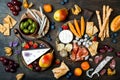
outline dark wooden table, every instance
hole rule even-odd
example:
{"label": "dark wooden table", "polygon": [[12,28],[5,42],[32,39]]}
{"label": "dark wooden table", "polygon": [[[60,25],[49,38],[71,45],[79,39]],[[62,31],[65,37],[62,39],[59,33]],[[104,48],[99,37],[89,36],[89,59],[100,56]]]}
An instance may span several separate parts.
{"label": "dark wooden table", "polygon": [[[37,7],[41,6],[46,3],[49,3],[53,5],[53,12],[51,13],[45,13],[49,19],[50,21],[54,21],[53,16],[54,13],[57,9],[65,7],[69,9],[75,4],[77,4],[83,9],[88,9],[94,12],[96,11],[94,10],[102,10],[102,6],[105,4],[106,5],[108,5],[113,8],[114,11],[113,12],[110,18],[110,22],[115,16],[120,14],[120,0],[69,0],[69,3],[65,4],[66,5],[61,5],[59,2],[63,0],[28,0],[31,1],[34,3],[34,7],[31,7],[37,9],[39,8]],[[16,73],[6,73],[4,69],[4,68],[0,62],[0,80],[16,80],[15,77],[17,73],[25,73],[25,76],[23,80],[55,80],[55,78],[53,76],[51,69],[52,69],[56,66],[54,65],[52,65],[48,70],[41,72],[33,72],[28,69],[23,65],[21,61],[20,62],[20,67]],[[66,21],[62,22],[55,22],[55,30],[49,30],[48,34],[50,34],[52,39],[52,41],[48,41],[45,36],[41,39],[44,40],[50,43],[51,45],[55,50],[55,57],[61,59],[59,60],[64,60],[67,65],[68,65],[72,72],[75,67],[79,67],[81,62],[71,62],[67,60],[60,57],[57,52],[55,46],[55,42],[57,35],[56,35],[58,28],[59,27],[65,22],[69,20],[71,20],[75,18],[78,19],[80,19],[80,16],[84,14],[81,13],[80,15],[76,16],[72,15],[70,11],[69,13],[70,13]],[[72,76],[69,80],[120,80],[120,58],[116,57],[114,57],[117,62],[116,71],[117,69],[117,74],[113,76],[109,76],[105,75],[101,77],[97,78],[97,77],[93,79],[88,78],[85,73],[80,77],[78,77]],[[11,12],[6,5],[7,2],[11,0],[0,0],[0,20],[2,24],[2,19],[8,14],[14,17],[18,22],[16,26],[14,27],[18,28],[19,21],[21,16],[26,10],[22,8],[22,10],[18,16],[16,16],[16,17],[11,14]],[[14,41],[12,40],[17,39],[14,34],[12,28],[11,32],[11,36],[7,37],[6,37],[1,34],[0,35],[0,56],[5,56],[4,47],[7,46],[8,46],[9,41]],[[111,39],[110,38],[106,39],[102,42],[100,42],[100,46],[104,44],[108,44],[116,49],[115,50],[113,53],[110,54],[115,55],[115,52],[120,51],[120,36],[119,36],[117,40],[118,40],[118,43],[116,44],[111,43]],[[97,26],[98,24],[96,19],[96,15],[94,14],[90,21],[94,21]],[[9,58],[11,58],[17,61],[18,61],[16,55],[13,55],[13,56]],[[67,80],[65,77],[65,75],[58,80]],[[120,33],[118,34],[120,35]]]}

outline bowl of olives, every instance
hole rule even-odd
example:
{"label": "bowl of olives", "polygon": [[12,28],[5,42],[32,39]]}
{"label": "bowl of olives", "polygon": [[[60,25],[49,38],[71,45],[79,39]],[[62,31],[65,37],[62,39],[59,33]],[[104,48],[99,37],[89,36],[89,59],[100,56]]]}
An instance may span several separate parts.
{"label": "bowl of olives", "polygon": [[36,21],[31,18],[25,18],[21,20],[19,26],[20,32],[25,35],[33,35],[37,34],[37,33],[39,29],[39,25]]}

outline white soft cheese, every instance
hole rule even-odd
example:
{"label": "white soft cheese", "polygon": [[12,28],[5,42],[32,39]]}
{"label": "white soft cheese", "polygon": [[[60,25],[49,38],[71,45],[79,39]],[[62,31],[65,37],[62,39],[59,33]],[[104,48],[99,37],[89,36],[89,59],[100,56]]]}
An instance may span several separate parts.
{"label": "white soft cheese", "polygon": [[69,30],[64,30],[60,32],[59,35],[59,40],[63,43],[70,43],[73,39],[73,35],[71,31]]}

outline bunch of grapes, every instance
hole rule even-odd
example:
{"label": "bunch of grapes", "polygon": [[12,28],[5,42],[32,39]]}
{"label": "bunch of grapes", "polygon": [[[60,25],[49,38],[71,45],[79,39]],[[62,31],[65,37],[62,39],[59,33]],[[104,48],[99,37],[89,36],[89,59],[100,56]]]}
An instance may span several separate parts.
{"label": "bunch of grapes", "polygon": [[21,2],[17,0],[11,0],[11,2],[8,2],[7,5],[12,12],[13,15],[16,16],[18,15],[21,10],[22,2]]}
{"label": "bunch of grapes", "polygon": [[8,59],[4,57],[0,57],[0,60],[5,67],[5,71],[8,72],[12,72],[12,73],[16,72],[18,67],[19,67],[19,64],[14,61],[10,59]]}

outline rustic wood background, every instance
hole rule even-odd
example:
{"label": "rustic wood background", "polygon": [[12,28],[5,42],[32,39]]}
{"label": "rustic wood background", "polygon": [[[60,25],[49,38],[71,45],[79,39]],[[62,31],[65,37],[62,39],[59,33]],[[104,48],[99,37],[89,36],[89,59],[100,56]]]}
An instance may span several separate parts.
{"label": "rustic wood background", "polygon": [[[120,0],[69,0],[69,3],[64,4],[66,5],[62,5],[59,3],[63,0],[29,0],[30,3],[32,1],[34,3],[34,7],[31,7],[37,9],[39,8],[37,7],[41,6],[46,3],[49,3],[53,5],[53,12],[51,13],[46,13],[46,14],[50,21],[54,21],[53,16],[54,12],[58,9],[65,7],[69,9],[75,4],[77,4],[83,9],[88,9],[94,12],[96,11],[94,10],[102,10],[102,7],[105,3],[105,5],[109,5],[114,10],[111,15],[110,20],[111,21],[115,16],[120,14]],[[21,61],[20,62],[20,66],[21,66],[16,73],[7,73],[4,71],[4,67],[3,67],[0,62],[0,80],[16,80],[15,77],[17,73],[21,73],[21,72],[25,73],[25,76],[23,80],[55,80],[51,71],[55,66],[56,65],[52,65],[48,70],[41,72],[33,72],[28,69],[23,65]],[[107,75],[97,78],[99,77],[95,77],[94,79],[87,78],[85,73],[80,77],[78,77],[72,76],[69,80],[120,80],[120,58],[119,58],[115,56],[115,52],[120,51],[120,36],[117,39],[118,41],[118,43],[116,44],[111,43],[111,39],[110,38],[106,39],[102,42],[100,42],[100,46],[104,44],[108,44],[116,49],[114,51],[113,53],[105,53],[109,55],[113,55],[116,57],[114,57],[117,62],[116,71],[117,69],[117,74],[113,76],[107,76]],[[75,18],[78,19],[80,19],[80,16],[84,14],[81,13],[80,15],[76,16],[72,15],[70,11],[69,13],[70,13],[66,21],[62,22],[56,22],[55,25],[55,30],[49,30],[48,34],[50,34],[52,39],[52,41],[49,41],[45,38],[47,37],[40,38],[43,40],[47,41],[55,50],[55,58],[58,58],[65,61],[65,62],[70,68],[72,71],[75,67],[79,67],[81,65],[77,65],[81,62],[72,62],[66,59],[61,58],[58,54],[55,47],[55,42],[57,35],[56,35],[58,28],[59,27],[65,22],[69,20],[71,20]],[[7,46],[8,46],[9,41],[14,41],[12,40],[17,39],[14,34],[12,28],[11,35],[12,36],[6,37],[1,34],[0,35],[0,56],[4,56],[5,55],[4,51],[4,47]],[[8,14],[12,15],[11,12],[6,5],[9,0],[0,0],[0,23],[2,23],[2,19]],[[20,16],[14,17],[18,22],[16,26],[14,27],[18,28],[19,21],[21,16],[26,10],[22,8],[22,10],[19,15]],[[90,21],[94,21],[97,26],[98,24],[96,19],[96,15],[94,14]],[[14,55],[13,56],[9,58],[11,58],[17,61],[17,57],[18,56]],[[65,75],[58,80],[67,80],[65,77]],[[93,64],[91,63],[91,65],[95,65]],[[119,34],[120,35],[120,32]]]}

